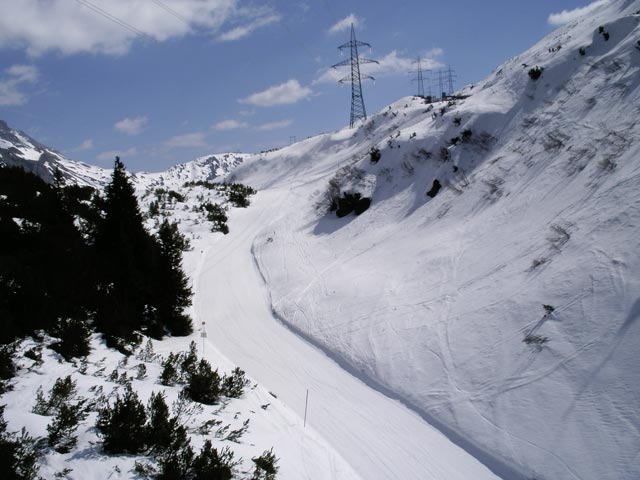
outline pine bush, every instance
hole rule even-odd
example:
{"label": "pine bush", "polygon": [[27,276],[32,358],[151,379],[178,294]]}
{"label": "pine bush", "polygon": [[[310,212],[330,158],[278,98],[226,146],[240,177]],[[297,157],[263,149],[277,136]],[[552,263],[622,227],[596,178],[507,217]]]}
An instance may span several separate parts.
{"label": "pine bush", "polygon": [[144,406],[130,384],[126,384],[124,396],[118,395],[113,406],[107,406],[100,410],[96,427],[102,440],[104,451],[110,454],[135,454],[142,453],[146,448],[147,433],[146,424],[146,414]]}

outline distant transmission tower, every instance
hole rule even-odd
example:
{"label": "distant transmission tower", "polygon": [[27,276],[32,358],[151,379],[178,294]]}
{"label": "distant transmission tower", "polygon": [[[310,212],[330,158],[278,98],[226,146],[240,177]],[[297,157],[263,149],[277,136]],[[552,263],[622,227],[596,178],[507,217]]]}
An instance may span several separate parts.
{"label": "distant transmission tower", "polygon": [[[424,82],[424,78],[422,66],[422,62],[420,56],[418,56],[416,61],[413,62],[413,64],[417,64],[417,71],[412,71],[409,73],[415,74],[414,78],[412,78],[412,82],[417,82],[418,86],[418,93],[417,95],[421,97],[425,97]],[[425,71],[430,72],[430,69]],[[428,93],[431,95],[431,92]]]}
{"label": "distant transmission tower", "polygon": [[358,47],[364,46],[371,47],[370,44],[356,40],[353,22],[351,25],[351,40],[337,48],[341,51],[348,48],[350,49],[350,58],[331,67],[334,68],[345,66],[350,66],[350,74],[338,81],[342,83],[350,82],[352,94],[351,104],[350,127],[353,128],[356,122],[360,119],[366,120],[367,116],[362,91],[361,78],[375,80],[372,76],[360,74],[360,64],[371,63],[378,63],[377,61],[358,57]]}
{"label": "distant transmission tower", "polygon": [[448,94],[449,96],[453,95],[454,91],[454,81],[457,77],[454,70],[453,71],[450,65],[445,73],[446,73],[447,77],[448,89]]}
{"label": "distant transmission tower", "polygon": [[446,98],[446,93],[444,90],[444,83],[443,72],[442,70],[438,70],[438,84],[439,90],[437,95],[440,99],[444,99],[445,96]]}

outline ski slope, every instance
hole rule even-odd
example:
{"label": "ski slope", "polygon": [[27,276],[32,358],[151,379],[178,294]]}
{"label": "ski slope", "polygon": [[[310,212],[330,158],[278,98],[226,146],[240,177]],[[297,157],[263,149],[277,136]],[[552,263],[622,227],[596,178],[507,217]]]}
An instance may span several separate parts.
{"label": "ski slope", "polygon": [[[206,284],[211,300],[204,304],[211,313],[231,295],[241,302],[253,287],[252,272],[237,293],[229,292],[233,272],[239,276],[251,265],[245,255],[249,227],[253,260],[267,288],[260,303],[289,328],[380,391],[405,403],[504,478],[565,478],[577,480],[633,480],[640,477],[639,388],[638,364],[640,272],[640,124],[640,1],[610,1],[584,17],[558,29],[524,53],[505,62],[485,80],[460,91],[468,98],[426,106],[420,99],[404,98],[372,116],[360,128],[318,136],[271,154],[254,157],[236,168],[228,178],[252,185],[260,191],[249,211],[232,213],[231,232],[217,261],[225,273],[214,285],[215,261],[199,280],[199,299]],[[243,366],[254,355],[248,330],[241,342],[233,331],[246,321],[228,310],[218,317],[220,345],[226,355]],[[372,197],[372,206],[362,215],[338,219],[326,212],[329,185]],[[268,355],[247,369],[270,388],[285,388],[289,378],[273,379]],[[419,478],[419,461],[402,474],[401,478]],[[373,165],[367,152],[373,145],[381,150],[381,160]],[[424,195],[437,179],[443,187],[434,199]],[[305,385],[296,388],[292,403],[302,407]],[[534,66],[545,67],[542,76],[534,81],[527,73]],[[371,463],[359,453],[357,471]],[[459,139],[466,128],[474,133],[467,142]],[[257,329],[255,338],[270,337]],[[242,309],[255,308],[248,300]]]}
{"label": "ski slope", "polygon": [[262,233],[268,230],[278,206],[290,200],[288,188],[282,188],[260,194],[249,209],[236,212],[231,225],[234,234],[215,239],[203,252],[202,260],[195,274],[195,302],[196,320],[205,322],[211,341],[227,357],[239,362],[253,378],[257,379],[300,416],[304,416],[306,391],[309,391],[307,427],[316,431],[336,449],[353,470],[339,468],[335,464],[291,472],[292,465],[305,464],[305,458],[287,458],[292,452],[279,452],[283,460],[279,479],[350,479],[354,478],[417,479],[491,479],[498,478],[485,466],[403,405],[368,385],[347,371],[323,352],[292,332],[274,318],[267,289],[253,256],[256,241],[263,241]]}

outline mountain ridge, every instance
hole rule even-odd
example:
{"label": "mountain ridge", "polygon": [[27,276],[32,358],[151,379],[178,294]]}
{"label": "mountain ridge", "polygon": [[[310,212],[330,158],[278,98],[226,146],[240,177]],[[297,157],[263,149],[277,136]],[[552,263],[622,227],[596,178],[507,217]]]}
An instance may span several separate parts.
{"label": "mountain ridge", "polygon": [[[194,307],[211,328],[220,350],[291,405],[298,405],[304,382],[288,378],[287,371],[275,371],[265,359],[280,349],[257,342],[246,353],[246,335],[276,318],[350,368],[350,372],[402,401],[469,443],[477,458],[509,478],[636,479],[640,474],[637,453],[640,441],[636,425],[638,389],[638,323],[640,194],[640,128],[636,119],[640,111],[640,1],[616,0],[551,33],[527,51],[505,62],[483,81],[460,90],[461,99],[428,104],[421,98],[407,96],[371,116],[357,128],[319,135],[274,152],[248,156],[215,179],[244,182],[258,188],[256,208],[230,214],[231,234],[211,239],[202,250],[203,268],[194,272],[194,283],[204,285]],[[357,193],[372,200],[370,208],[360,215],[337,218],[330,210],[336,197]],[[185,167],[138,185],[182,185],[181,180],[213,172]],[[260,284],[249,289],[242,274],[233,275],[235,262],[256,269]],[[347,460],[361,473],[372,460],[346,449]],[[231,302],[249,304],[267,302],[269,308],[246,311]],[[330,439],[335,427],[315,424],[322,437]],[[229,277],[217,281],[212,274],[223,265]],[[372,147],[379,150],[380,158],[373,162]],[[404,471],[419,475],[413,464]]]}

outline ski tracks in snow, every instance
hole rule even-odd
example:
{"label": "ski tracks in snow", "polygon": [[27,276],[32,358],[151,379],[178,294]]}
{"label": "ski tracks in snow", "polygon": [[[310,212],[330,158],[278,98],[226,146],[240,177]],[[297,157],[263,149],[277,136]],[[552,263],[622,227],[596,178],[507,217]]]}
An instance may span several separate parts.
{"label": "ski tracks in snow", "polygon": [[217,240],[205,253],[195,281],[197,322],[206,321],[212,341],[219,350],[277,396],[301,418],[304,413],[304,399],[307,387],[310,395],[307,428],[318,433],[334,448],[353,470],[335,464],[335,457],[324,464],[325,471],[296,472],[295,477],[282,468],[282,479],[353,478],[357,476],[364,479],[477,480],[498,478],[484,465],[398,401],[390,398],[347,371],[326,354],[274,319],[270,296],[265,284],[254,242],[257,238],[266,239],[265,233],[273,231],[273,223],[278,221],[278,203],[287,200],[286,192],[270,190],[259,194],[250,208],[236,214],[231,223],[231,234]]}

